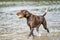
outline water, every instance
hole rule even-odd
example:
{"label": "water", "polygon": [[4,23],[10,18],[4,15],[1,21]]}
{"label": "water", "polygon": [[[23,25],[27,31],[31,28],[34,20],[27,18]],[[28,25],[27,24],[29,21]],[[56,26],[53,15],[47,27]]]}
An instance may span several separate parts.
{"label": "water", "polygon": [[[21,37],[24,38],[24,36],[22,36],[23,34],[26,36],[30,30],[29,29],[28,25],[27,26],[26,19],[24,18],[23,19],[19,19],[16,14],[17,14],[17,12],[19,12],[20,10],[24,10],[24,9],[30,11],[32,14],[35,14],[35,15],[41,15],[43,13],[43,10],[46,8],[48,10],[47,15],[45,17],[47,21],[47,25],[49,29],[51,34],[52,33],[52,34],[49,35],[53,35],[54,34],[54,36],[55,36],[56,33],[54,33],[54,32],[58,32],[59,33],[60,32],[60,4],[59,1],[56,2],[56,1],[54,1],[52,2],[50,1],[50,2],[45,2],[45,1],[42,1],[42,2],[0,2],[0,37],[1,39],[0,40],[18,40],[18,39],[20,40],[19,37],[21,38]],[[44,33],[42,35],[44,34],[45,35],[45,33],[48,33],[43,29],[43,27],[41,27],[39,28],[39,33]],[[36,30],[34,32],[35,35],[37,35]],[[43,37],[41,40],[45,37]],[[25,35],[24,33],[26,33]],[[60,39],[58,38],[58,40]],[[35,40],[34,38],[33,40]],[[20,39],[23,40],[23,39]],[[27,40],[27,39],[24,39]],[[15,38],[15,37],[17,37]],[[38,38],[39,39],[39,37]],[[53,33],[52,33],[53,32]],[[59,36],[60,37],[60,36]],[[55,37],[54,37],[55,38]],[[48,40],[48,39],[47,40]]]}

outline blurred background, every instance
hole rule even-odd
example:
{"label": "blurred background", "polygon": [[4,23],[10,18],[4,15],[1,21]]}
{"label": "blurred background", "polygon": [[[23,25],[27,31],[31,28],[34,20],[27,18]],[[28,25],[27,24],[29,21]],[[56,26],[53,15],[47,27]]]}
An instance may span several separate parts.
{"label": "blurred background", "polygon": [[1,1],[60,1],[60,0],[0,0]]}
{"label": "blurred background", "polygon": [[[20,10],[27,10],[33,14],[35,14],[35,15],[42,15],[44,10],[45,11],[46,8],[48,11],[45,17],[47,21],[47,25],[49,30],[50,30],[50,33],[53,33],[48,35],[49,38],[45,39],[48,40],[50,38],[51,40],[60,40],[60,35],[59,34],[60,34],[60,1],[59,0],[0,0],[0,40],[18,40],[19,39],[19,40],[23,40],[23,37],[25,40],[28,40],[25,38],[26,35],[28,35],[30,30],[29,29],[28,25],[27,25],[27,22],[25,18],[22,19],[19,19],[16,14],[17,14],[17,12],[19,12]],[[43,35],[43,36],[46,35],[47,32],[45,31],[41,24],[41,27],[39,28],[39,33],[41,33],[41,35]],[[36,32],[36,30],[34,30],[34,33],[35,35],[38,35],[38,33]],[[51,36],[53,37],[51,38]],[[31,38],[30,40],[32,40]],[[39,37],[38,37],[39,40]],[[36,39],[33,39],[36,40]],[[49,35],[51,35],[49,36]],[[43,38],[42,39],[43,40]],[[24,36],[25,35],[25,36]],[[53,35],[53,36],[52,35]],[[57,35],[58,35],[58,36]],[[41,39],[41,38],[40,38]]]}

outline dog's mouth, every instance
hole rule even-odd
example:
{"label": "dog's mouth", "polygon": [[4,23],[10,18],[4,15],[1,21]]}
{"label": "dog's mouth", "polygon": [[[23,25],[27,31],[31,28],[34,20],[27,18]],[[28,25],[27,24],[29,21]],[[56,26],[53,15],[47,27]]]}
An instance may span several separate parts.
{"label": "dog's mouth", "polygon": [[23,15],[20,15],[18,16],[20,19],[24,17]]}

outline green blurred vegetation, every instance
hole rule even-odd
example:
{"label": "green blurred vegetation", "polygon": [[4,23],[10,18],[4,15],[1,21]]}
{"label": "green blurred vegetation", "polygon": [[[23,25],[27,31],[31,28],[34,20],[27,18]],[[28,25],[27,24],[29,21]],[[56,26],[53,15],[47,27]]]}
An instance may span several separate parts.
{"label": "green blurred vegetation", "polygon": [[60,0],[0,0],[1,1],[60,1]]}

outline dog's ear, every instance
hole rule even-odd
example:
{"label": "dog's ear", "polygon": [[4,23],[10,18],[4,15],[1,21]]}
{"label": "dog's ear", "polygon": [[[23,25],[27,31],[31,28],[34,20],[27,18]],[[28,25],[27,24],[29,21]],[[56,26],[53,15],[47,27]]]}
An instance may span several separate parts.
{"label": "dog's ear", "polygon": [[28,16],[30,15],[28,11],[26,13],[26,17],[30,17]]}

